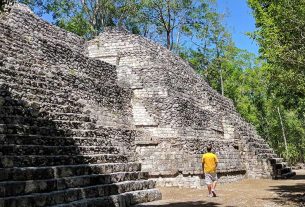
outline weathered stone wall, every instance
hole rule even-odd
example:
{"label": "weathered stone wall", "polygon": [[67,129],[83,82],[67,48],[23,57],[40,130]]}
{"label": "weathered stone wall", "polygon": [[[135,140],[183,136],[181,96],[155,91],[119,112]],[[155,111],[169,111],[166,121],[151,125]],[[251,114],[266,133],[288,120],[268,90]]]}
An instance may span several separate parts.
{"label": "weathered stone wall", "polygon": [[[270,148],[256,133],[253,127],[244,121],[236,111],[232,101],[222,96],[215,91],[184,61],[163,47],[141,37],[129,33],[125,30],[118,28],[109,28],[97,38],[88,42],[88,55],[117,65],[119,83],[124,87],[133,89],[133,96],[132,101],[133,109],[134,125],[145,134],[137,140],[137,146],[138,158],[142,163],[145,170],[149,171],[152,177],[160,177],[159,184],[163,185],[170,180],[175,180],[167,177],[177,178],[173,184],[178,186],[177,179],[181,185],[185,180],[187,186],[188,179],[183,179],[188,175],[194,176],[194,183],[201,172],[200,155],[208,144],[212,144],[220,159],[219,171],[230,176],[234,176],[238,179],[246,175],[250,177],[270,177],[270,170],[265,158],[275,156]],[[261,143],[256,145],[253,143]]]}
{"label": "weathered stone wall", "polygon": [[81,38],[49,24],[43,21],[29,11],[27,7],[17,4],[10,12],[2,15],[0,21],[0,177],[0,206],[10,207],[31,206],[50,206],[55,205],[72,206],[71,202],[77,206],[128,206],[141,202],[146,202],[160,198],[160,192],[154,188],[155,184],[153,180],[147,180],[148,174],[141,171],[140,163],[135,162],[135,139],[142,134],[134,130],[132,122],[131,90],[118,85],[115,66],[98,60],[89,58],[84,55],[84,47],[85,41]]}
{"label": "weathered stone wall", "polygon": [[[125,129],[131,128],[131,107],[130,102],[131,94],[130,90],[119,87],[116,80],[116,71],[115,67],[107,63],[90,59],[82,54],[83,50],[84,40],[77,36],[45,23],[35,16],[27,13],[20,12],[16,12],[5,17],[1,22],[1,71],[0,76],[1,84],[5,84],[9,89],[13,96],[18,94],[30,106],[34,106],[37,111],[41,112],[40,116],[47,117],[52,120],[59,120],[64,119],[71,121],[67,117],[74,117],[75,125],[79,131],[88,130],[95,130],[107,127],[115,128],[119,131]],[[118,143],[125,139],[117,135],[113,135],[113,139],[108,139],[115,142],[118,137]],[[132,139],[121,145],[123,146],[133,145]]]}

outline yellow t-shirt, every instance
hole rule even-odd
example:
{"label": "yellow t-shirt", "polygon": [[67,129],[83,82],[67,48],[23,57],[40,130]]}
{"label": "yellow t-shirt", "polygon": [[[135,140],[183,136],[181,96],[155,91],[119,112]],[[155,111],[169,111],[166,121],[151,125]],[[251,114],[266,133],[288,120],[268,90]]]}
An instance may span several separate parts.
{"label": "yellow t-shirt", "polygon": [[210,153],[206,153],[202,155],[202,162],[204,165],[204,173],[216,173],[216,168],[218,161],[217,156],[215,154],[208,152]]}

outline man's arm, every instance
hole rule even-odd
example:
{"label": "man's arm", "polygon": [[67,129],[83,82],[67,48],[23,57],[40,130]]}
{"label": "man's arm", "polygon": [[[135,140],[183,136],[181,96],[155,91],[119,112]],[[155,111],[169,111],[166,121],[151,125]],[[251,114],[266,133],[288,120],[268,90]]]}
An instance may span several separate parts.
{"label": "man's arm", "polygon": [[204,169],[204,155],[202,155],[202,169]]}

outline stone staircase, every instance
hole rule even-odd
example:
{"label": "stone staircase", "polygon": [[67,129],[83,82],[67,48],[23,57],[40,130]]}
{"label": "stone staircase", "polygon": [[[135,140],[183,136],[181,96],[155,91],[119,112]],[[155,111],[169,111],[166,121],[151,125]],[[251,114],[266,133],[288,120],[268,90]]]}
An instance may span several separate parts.
{"label": "stone staircase", "polygon": [[155,182],[147,179],[149,174],[141,171],[140,163],[129,162],[128,157],[121,154],[115,146],[110,146],[107,137],[101,138],[97,134],[103,134],[102,129],[94,130],[79,130],[79,122],[58,121],[54,122],[40,117],[38,113],[29,108],[21,101],[13,99],[9,91],[2,87],[0,91],[1,106],[0,111],[0,150],[1,154],[0,161],[0,206],[10,207],[35,206],[129,206],[133,204],[159,199],[161,195],[155,188]]}
{"label": "stone staircase", "polygon": [[271,158],[269,159],[271,166],[272,164],[272,178],[275,179],[287,179],[292,177],[296,175],[296,172],[293,172],[291,166],[290,168],[286,162],[283,162],[283,158]]}
{"label": "stone staircase", "polygon": [[117,84],[115,67],[106,63],[88,58],[84,55],[82,50],[84,41],[79,37],[46,23],[33,14],[23,5],[17,4],[10,13],[6,13],[0,20],[0,97],[0,207],[77,206],[87,206],[124,207],[161,198],[161,194],[155,187],[155,182],[148,180],[148,174],[141,171],[141,164],[136,162],[132,155],[135,147],[134,141],[136,132],[129,121],[131,117],[130,104],[131,96],[129,91],[122,88]]}
{"label": "stone staircase", "polygon": [[271,172],[270,175],[273,179],[286,179],[292,177],[296,175],[296,173],[292,171],[291,167],[288,166],[286,162],[283,161],[283,158],[279,158],[277,154],[272,150],[265,140],[258,136],[252,136],[248,135],[243,137],[241,140],[243,140],[245,148],[247,148],[250,154],[252,154],[255,158],[255,160],[266,160],[268,165],[270,165],[271,169],[267,171]]}

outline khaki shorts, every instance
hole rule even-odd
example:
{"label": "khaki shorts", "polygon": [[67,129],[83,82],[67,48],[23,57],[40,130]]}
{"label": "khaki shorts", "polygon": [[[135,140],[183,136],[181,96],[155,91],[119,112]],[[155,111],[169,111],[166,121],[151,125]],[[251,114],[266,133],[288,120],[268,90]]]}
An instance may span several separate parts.
{"label": "khaki shorts", "polygon": [[207,185],[214,183],[213,182],[218,180],[217,175],[216,173],[205,173],[205,181]]}

